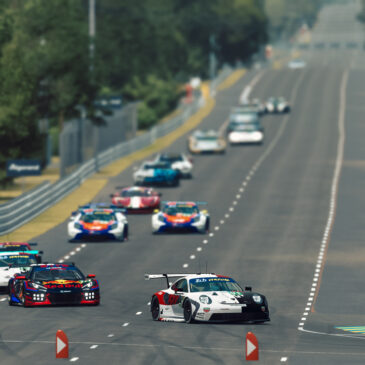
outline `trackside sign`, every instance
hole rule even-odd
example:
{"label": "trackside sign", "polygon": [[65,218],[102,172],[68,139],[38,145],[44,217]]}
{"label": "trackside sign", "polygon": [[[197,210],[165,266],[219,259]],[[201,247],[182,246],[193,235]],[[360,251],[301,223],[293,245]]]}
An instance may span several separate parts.
{"label": "trackside sign", "polygon": [[24,160],[8,160],[7,163],[6,169],[7,175],[8,177],[29,176],[40,175],[41,173],[41,166],[40,161],[36,160],[28,160],[22,159]]}

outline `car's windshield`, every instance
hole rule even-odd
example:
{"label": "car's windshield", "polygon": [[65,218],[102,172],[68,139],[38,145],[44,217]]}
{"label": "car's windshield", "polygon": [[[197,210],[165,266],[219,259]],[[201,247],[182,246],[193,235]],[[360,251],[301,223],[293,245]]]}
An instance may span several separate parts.
{"label": "car's windshield", "polygon": [[155,164],[148,164],[144,165],[144,168],[145,170],[150,169],[170,169],[170,165],[165,163],[157,163]]}
{"label": "car's windshield", "polygon": [[203,136],[198,136],[196,137],[198,141],[216,141],[218,140],[218,136],[211,136],[201,135]]}
{"label": "car's windshield", "polygon": [[236,291],[243,292],[242,288],[231,278],[221,277],[207,277],[203,278],[198,278],[190,279],[189,283],[190,287],[190,292],[216,291]]}
{"label": "car's windshield", "polygon": [[45,281],[66,280],[84,280],[84,276],[78,269],[74,268],[58,268],[60,267],[52,268],[48,267],[48,268],[34,270],[32,274],[32,279],[35,281]]}
{"label": "car's windshield", "polygon": [[121,192],[121,197],[147,197],[152,195],[150,190],[144,189],[138,189],[134,190],[125,190]]}
{"label": "car's windshield", "polygon": [[25,245],[11,245],[6,246],[1,246],[0,248],[0,252],[23,251],[27,251],[30,249]]}
{"label": "car's windshield", "polygon": [[236,124],[234,127],[234,131],[254,132],[259,130],[259,128],[257,124],[245,124],[239,123],[241,124]]}
{"label": "car's windshield", "polygon": [[183,161],[183,157],[180,155],[161,155],[160,157],[160,161],[164,161],[172,163],[174,162]]}
{"label": "car's windshield", "polygon": [[0,258],[0,267],[5,267],[10,265],[13,266],[29,266],[33,264],[37,264],[37,260],[35,256],[33,255],[1,255]]}
{"label": "car's windshield", "polygon": [[187,215],[189,216],[195,213],[199,213],[199,210],[197,206],[195,205],[190,205],[186,204],[188,205],[181,205],[165,206],[163,210],[164,213],[171,216],[182,215]]}
{"label": "car's windshield", "polygon": [[106,222],[106,223],[111,221],[116,220],[115,215],[114,213],[110,212],[105,212],[99,211],[101,212],[96,211],[96,212],[82,214],[80,220],[86,223],[91,223],[96,221],[101,222]]}
{"label": "car's windshield", "polygon": [[258,120],[257,114],[253,114],[251,113],[243,114],[237,113],[232,115],[231,116],[231,121],[233,122],[250,123],[254,122]]}

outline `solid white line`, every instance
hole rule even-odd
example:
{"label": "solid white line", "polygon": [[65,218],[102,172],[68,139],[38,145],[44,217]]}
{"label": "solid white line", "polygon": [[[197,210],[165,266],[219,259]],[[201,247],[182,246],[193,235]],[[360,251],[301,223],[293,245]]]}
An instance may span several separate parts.
{"label": "solid white line", "polygon": [[[319,274],[324,265],[323,256],[324,258],[324,253],[328,247],[329,243],[329,234],[333,227],[335,216],[338,191],[339,180],[342,168],[344,154],[345,136],[345,122],[346,100],[346,94],[349,72],[347,69],[343,74],[340,89],[340,105],[338,123],[338,128],[339,136],[337,144],[337,151],[336,162],[331,185],[330,194],[330,200],[327,220],[322,239],[322,244],[318,256],[317,263],[313,279],[313,285],[318,282]],[[308,302],[313,301],[315,293],[311,292],[309,295]],[[318,294],[319,287],[315,290]]]}

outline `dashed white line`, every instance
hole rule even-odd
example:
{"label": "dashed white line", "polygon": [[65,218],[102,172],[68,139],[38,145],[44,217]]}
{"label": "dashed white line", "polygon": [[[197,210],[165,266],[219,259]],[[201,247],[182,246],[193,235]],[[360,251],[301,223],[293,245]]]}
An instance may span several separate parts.
{"label": "dashed white line", "polygon": [[219,230],[219,226],[216,226],[215,225],[214,230],[218,231]]}
{"label": "dashed white line", "polygon": [[208,240],[203,240],[203,244],[207,244],[208,242]]}
{"label": "dashed white line", "polygon": [[220,220],[220,224],[222,225],[226,222],[224,220]]}
{"label": "dashed white line", "polygon": [[142,312],[138,311],[140,312],[136,312],[137,317],[138,316],[142,314]]}
{"label": "dashed white line", "polygon": [[71,256],[75,255],[75,253],[76,252],[72,251],[69,253]]}
{"label": "dashed white line", "polygon": [[81,247],[77,247],[76,250],[77,252],[81,251]]}
{"label": "dashed white line", "polygon": [[149,302],[148,301],[147,306],[150,306],[151,302]]}
{"label": "dashed white line", "polygon": [[7,300],[7,298],[2,298],[0,301],[3,302]]}
{"label": "dashed white line", "polygon": [[62,259],[57,261],[60,263],[63,263],[65,261]]}
{"label": "dashed white line", "polygon": [[129,324],[129,322],[127,322],[123,324],[122,327],[127,327]]}
{"label": "dashed white line", "polygon": [[197,257],[196,256],[192,254],[192,256],[191,254],[189,258],[192,260],[193,260]]}
{"label": "dashed white line", "polygon": [[84,244],[86,243],[80,245],[82,246],[80,247],[84,248],[88,245]]}
{"label": "dashed white line", "polygon": [[237,199],[240,199],[241,197],[240,193],[239,195],[238,193],[236,196]]}
{"label": "dashed white line", "polygon": [[235,208],[231,207],[230,206],[229,211],[233,212],[235,210],[233,209]]}
{"label": "dashed white line", "polygon": [[289,359],[286,357],[281,357],[280,361],[283,362],[285,362]]}
{"label": "dashed white line", "polygon": [[65,258],[65,260],[67,260],[71,257],[67,255],[63,258]]}
{"label": "dashed white line", "polygon": [[90,346],[90,349],[95,349],[99,346],[97,345],[94,345]]}
{"label": "dashed white line", "polygon": [[114,334],[108,334],[107,338],[108,336],[109,338],[114,337]]}
{"label": "dashed white line", "polygon": [[213,237],[214,235],[214,233],[209,233],[209,237]]}
{"label": "dashed white line", "polygon": [[189,264],[185,263],[181,266],[183,266],[183,268],[188,268],[189,266]]}
{"label": "dashed white line", "polygon": [[229,218],[231,216],[228,214],[229,213],[225,214],[225,218]]}
{"label": "dashed white line", "polygon": [[198,252],[202,251],[202,247],[197,247],[197,249],[196,249]]}
{"label": "dashed white line", "polygon": [[237,205],[237,201],[233,201],[233,205]]}
{"label": "dashed white line", "polygon": [[70,362],[74,362],[79,360],[79,357],[74,357],[70,359]]}
{"label": "dashed white line", "polygon": [[244,192],[244,188],[240,188],[239,190],[242,194]]}

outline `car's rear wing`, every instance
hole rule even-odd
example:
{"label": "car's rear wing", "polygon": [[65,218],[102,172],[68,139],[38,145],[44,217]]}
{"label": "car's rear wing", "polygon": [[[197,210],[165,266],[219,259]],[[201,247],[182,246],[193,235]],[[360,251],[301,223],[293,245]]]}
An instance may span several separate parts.
{"label": "car's rear wing", "polygon": [[186,276],[191,274],[185,274],[187,273],[181,274],[173,273],[175,274],[162,273],[164,274],[144,274],[145,280],[156,279],[163,279],[165,278],[167,282],[167,287],[171,287],[170,286],[169,278],[177,278]]}

